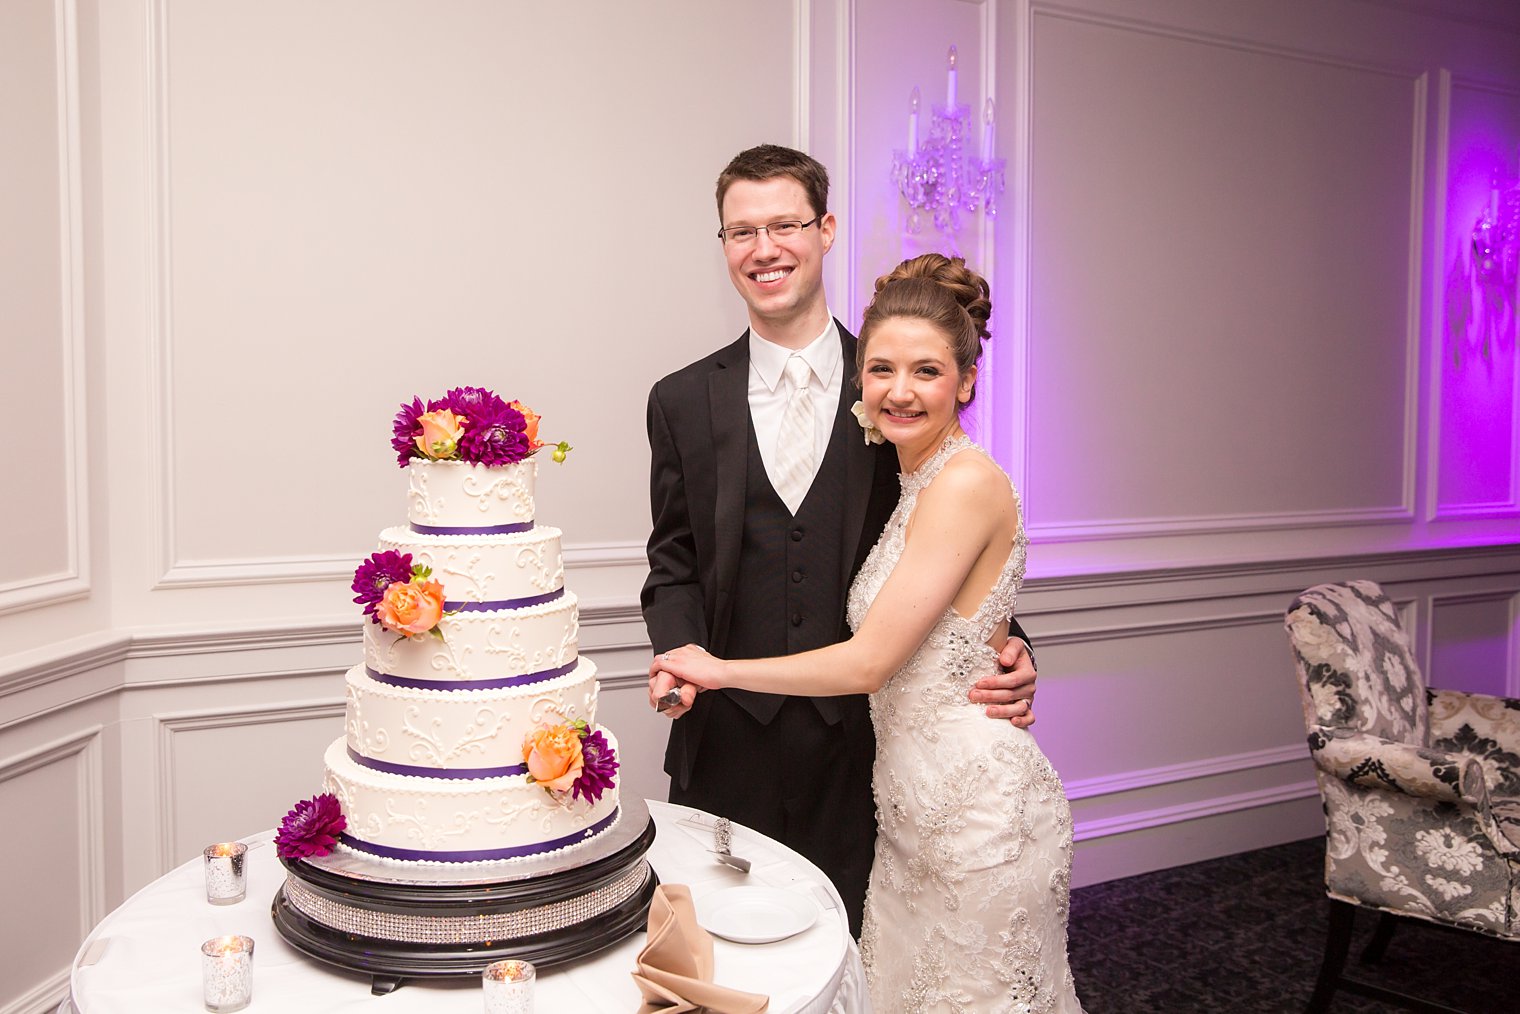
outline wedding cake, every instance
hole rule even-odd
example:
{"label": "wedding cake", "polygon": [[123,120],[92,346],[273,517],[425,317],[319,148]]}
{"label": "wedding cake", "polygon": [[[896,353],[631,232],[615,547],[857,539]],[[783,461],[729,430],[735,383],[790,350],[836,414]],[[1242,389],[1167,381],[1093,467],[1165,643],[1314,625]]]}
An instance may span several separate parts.
{"label": "wedding cake", "polygon": [[[327,960],[335,960],[325,929],[398,941],[419,933],[437,945],[437,914],[451,892],[468,901],[443,942],[480,954],[507,943],[522,957],[525,941],[549,935],[548,957],[570,957],[591,948],[566,947],[566,931],[608,912],[643,914],[655,878],[641,858],[653,833],[641,803],[631,828],[619,804],[617,740],[597,719],[597,666],[578,654],[578,599],[565,585],[560,531],[536,519],[534,496],[540,449],[537,414],[481,388],[464,387],[433,401],[404,404],[393,425],[392,446],[407,474],[407,523],[380,532],[377,550],[355,571],[353,600],[364,607],[363,658],[345,677],[345,733],[325,750],[322,794],[293,808],[275,841],[291,875],[276,902],[276,920],[292,942]],[[408,958],[392,970],[434,975]],[[567,443],[544,454],[563,462]],[[406,887],[399,892],[372,888],[388,881]],[[376,920],[375,909],[390,906],[391,920]],[[460,893],[459,884],[490,888]],[[408,915],[420,903],[430,915]]]}

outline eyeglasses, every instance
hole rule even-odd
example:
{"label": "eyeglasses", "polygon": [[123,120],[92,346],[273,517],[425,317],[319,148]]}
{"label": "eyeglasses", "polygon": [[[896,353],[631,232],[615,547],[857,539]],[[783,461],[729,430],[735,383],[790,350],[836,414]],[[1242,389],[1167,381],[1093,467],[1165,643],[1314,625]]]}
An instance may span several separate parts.
{"label": "eyeglasses", "polygon": [[739,226],[720,229],[717,236],[728,246],[745,246],[756,242],[759,232],[766,232],[773,241],[780,240],[795,236],[808,227],[818,223],[821,219],[820,215],[809,221],[788,221],[774,222],[767,226]]}

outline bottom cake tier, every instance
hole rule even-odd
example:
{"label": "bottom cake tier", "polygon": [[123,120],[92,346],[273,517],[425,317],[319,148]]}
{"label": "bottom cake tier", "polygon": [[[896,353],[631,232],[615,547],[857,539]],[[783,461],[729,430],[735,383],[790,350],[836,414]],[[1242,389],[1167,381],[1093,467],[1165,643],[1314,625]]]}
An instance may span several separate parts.
{"label": "bottom cake tier", "polygon": [[[551,795],[543,786],[529,782],[525,774],[486,778],[423,777],[375,770],[350,754],[346,739],[339,739],[325,753],[324,791],[336,795],[348,825],[340,840],[347,846],[373,855],[412,864],[431,862],[456,863],[521,859],[583,846],[612,828],[618,819],[618,790],[610,788],[594,801],[562,794]],[[609,730],[600,730],[615,752],[617,743]]]}
{"label": "bottom cake tier", "polygon": [[546,966],[592,954],[644,928],[657,877],[645,858],[656,831],[642,800],[624,809],[613,830],[573,853],[545,856],[532,861],[463,867],[398,869],[352,853],[307,860],[283,860],[288,877],[273,900],[272,914],[279,932],[293,947],[321,961],[370,976],[374,993],[388,993],[406,978],[474,976],[492,961],[510,957]]}

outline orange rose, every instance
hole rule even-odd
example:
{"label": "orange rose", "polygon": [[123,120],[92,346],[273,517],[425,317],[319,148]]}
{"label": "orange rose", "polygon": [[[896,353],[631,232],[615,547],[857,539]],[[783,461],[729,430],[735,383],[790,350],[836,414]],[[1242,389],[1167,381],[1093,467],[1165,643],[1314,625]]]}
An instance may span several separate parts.
{"label": "orange rose", "polygon": [[525,421],[525,435],[529,442],[530,450],[536,450],[545,445],[538,438],[538,427],[541,416],[525,406],[518,399],[508,403],[510,407],[521,413]]}
{"label": "orange rose", "polygon": [[444,596],[441,584],[435,581],[414,582],[393,582],[388,586],[376,608],[376,613],[382,625],[391,630],[408,635],[427,633],[437,625],[442,616]]}
{"label": "orange rose", "polygon": [[549,790],[561,792],[568,791],[583,770],[583,759],[581,741],[578,731],[571,726],[562,724],[528,733],[524,738],[523,755],[532,778]]}
{"label": "orange rose", "polygon": [[422,428],[422,433],[416,437],[416,444],[423,455],[431,459],[447,459],[455,456],[458,444],[464,432],[465,418],[447,409],[442,409],[420,415],[417,420]]}

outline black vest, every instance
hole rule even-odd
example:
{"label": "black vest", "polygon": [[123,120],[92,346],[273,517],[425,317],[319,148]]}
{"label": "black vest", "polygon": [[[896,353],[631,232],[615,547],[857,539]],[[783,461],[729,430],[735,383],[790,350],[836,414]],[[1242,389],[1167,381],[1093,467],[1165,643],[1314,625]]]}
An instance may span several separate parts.
{"label": "black vest", "polygon": [[[744,524],[734,592],[732,620],[725,647],[728,658],[760,658],[791,654],[834,644],[847,636],[844,607],[847,589],[840,585],[843,555],[856,547],[844,547],[844,467],[837,467],[851,428],[859,430],[852,414],[838,410],[823,462],[795,517],[786,507],[769,480],[751,421],[748,431]],[[783,705],[786,696],[739,690],[725,691],[762,725],[771,721]],[[832,725],[844,716],[840,697],[820,697],[811,699],[824,719]]]}

